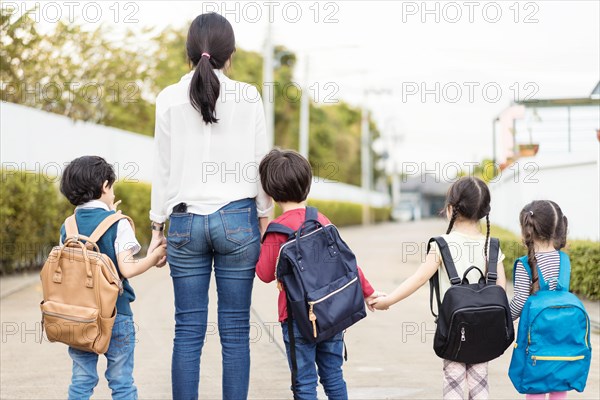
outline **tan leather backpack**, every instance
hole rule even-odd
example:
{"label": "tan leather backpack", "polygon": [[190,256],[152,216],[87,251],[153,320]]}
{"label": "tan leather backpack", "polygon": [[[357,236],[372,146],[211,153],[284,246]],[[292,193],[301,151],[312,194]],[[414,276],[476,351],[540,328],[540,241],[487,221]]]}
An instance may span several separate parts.
{"label": "tan leather backpack", "polygon": [[109,256],[101,253],[96,243],[112,225],[122,219],[128,219],[134,228],[133,220],[119,212],[107,216],[98,226],[89,237],[79,235],[74,214],[65,220],[66,238],[63,245],[53,248],[40,273],[43,290],[43,300],[40,305],[42,313],[42,333],[45,328],[48,340],[52,342],[61,342],[80,350],[103,354],[108,350],[116,313],[116,301],[123,288],[116,268]]}

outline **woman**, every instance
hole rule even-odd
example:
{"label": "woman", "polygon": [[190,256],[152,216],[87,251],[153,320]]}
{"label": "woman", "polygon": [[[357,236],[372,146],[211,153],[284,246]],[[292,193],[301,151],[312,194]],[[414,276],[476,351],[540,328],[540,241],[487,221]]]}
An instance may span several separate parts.
{"label": "woman", "polygon": [[222,393],[224,399],[246,399],[248,391],[250,362],[249,351],[249,319],[252,287],[260,246],[260,236],[267,224],[267,214],[272,206],[270,198],[262,191],[258,176],[258,164],[267,150],[264,113],[259,93],[253,86],[231,80],[224,75],[223,69],[229,65],[235,48],[234,32],[229,22],[217,13],[199,15],[191,24],[186,43],[188,57],[194,69],[175,84],[164,89],[156,99],[155,158],[150,217],[152,221],[153,237],[151,247],[164,241],[163,230],[166,219],[170,220],[167,238],[167,260],[170,266],[175,296],[175,334],[172,359],[172,391],[174,399],[198,399],[200,356],[206,333],[209,283],[214,264],[218,298],[218,323],[223,359]]}

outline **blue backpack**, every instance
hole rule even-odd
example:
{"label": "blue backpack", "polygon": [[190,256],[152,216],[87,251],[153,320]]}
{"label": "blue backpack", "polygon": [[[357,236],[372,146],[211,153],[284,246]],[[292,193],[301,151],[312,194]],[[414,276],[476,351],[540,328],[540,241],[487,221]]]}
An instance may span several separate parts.
{"label": "blue backpack", "polygon": [[292,387],[295,392],[297,368],[293,330],[293,321],[295,321],[304,339],[313,343],[319,343],[336,335],[366,316],[363,294],[355,256],[346,243],[342,240],[336,227],[331,224],[324,226],[318,221],[318,210],[307,206],[305,220],[297,231],[278,223],[270,223],[263,238],[268,234],[274,232],[287,235],[288,239],[280,248],[277,260],[276,273],[277,280],[282,283],[286,291],[288,316],[287,322],[289,331]]}
{"label": "blue backpack", "polygon": [[[556,290],[549,290],[549,281],[544,278],[538,266],[540,290],[529,297],[524,306],[520,318],[517,339],[514,349],[509,370],[509,376],[516,390],[522,394],[535,394],[571,390],[584,391],[590,367],[591,358],[590,325],[589,317],[581,301],[573,294],[569,292],[570,274],[570,261],[566,253],[560,252],[560,269]],[[515,262],[515,269],[519,260],[531,277],[531,270],[526,255]]]}

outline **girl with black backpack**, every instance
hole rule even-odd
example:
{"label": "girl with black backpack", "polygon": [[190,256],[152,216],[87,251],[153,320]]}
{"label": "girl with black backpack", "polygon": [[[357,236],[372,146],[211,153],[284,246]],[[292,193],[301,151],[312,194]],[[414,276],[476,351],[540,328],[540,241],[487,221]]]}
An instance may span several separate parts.
{"label": "girl with black backpack", "polygon": [[[468,270],[473,266],[484,266],[487,271],[490,236],[490,193],[486,184],[480,179],[473,177],[463,177],[454,183],[449,189],[444,210],[449,221],[447,232],[442,237],[448,245],[457,274],[461,277],[466,274],[469,282],[477,282],[481,274],[475,269]],[[465,390],[468,387],[468,399],[488,399],[489,393],[487,362],[469,364],[443,359],[443,399],[463,399]],[[392,305],[408,297],[437,274],[441,299],[451,286],[437,243],[433,241],[425,260],[414,273],[389,295],[376,298],[369,303],[377,310],[386,310]],[[504,254],[499,250],[497,261],[497,284],[504,289],[506,280],[503,265]],[[486,235],[482,234],[479,221],[486,217]]]}

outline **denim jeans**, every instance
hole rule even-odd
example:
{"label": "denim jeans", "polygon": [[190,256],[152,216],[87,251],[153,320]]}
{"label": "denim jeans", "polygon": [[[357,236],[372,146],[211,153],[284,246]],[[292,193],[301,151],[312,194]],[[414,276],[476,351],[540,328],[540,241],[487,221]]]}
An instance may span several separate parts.
{"label": "denim jeans", "polygon": [[[296,395],[295,400],[317,400],[317,378],[319,377],[329,400],[344,400],[348,399],[346,384],[343,378],[343,373],[342,369],[344,345],[342,332],[328,340],[315,344],[304,339],[294,320],[293,324],[297,364]],[[282,323],[283,338],[285,343],[290,371],[292,367],[290,352],[289,334],[287,320]]]}
{"label": "denim jeans", "polygon": [[250,307],[255,268],[260,250],[260,237],[256,207],[254,199],[245,199],[230,203],[213,214],[201,215],[186,213],[171,213],[167,242],[168,261],[174,286],[175,302],[175,333],[172,360],[172,393],[175,400],[197,399],[200,373],[200,358],[207,328],[208,292],[211,275],[214,263],[218,302],[218,328],[222,352],[222,398],[236,400],[246,399],[248,394],[250,362],[249,334],[250,328]]}
{"label": "denim jeans", "polygon": [[[137,389],[134,383],[133,374],[135,339],[135,330],[132,316],[117,313],[108,350],[105,354],[107,361],[107,368],[105,374],[109,386],[112,391],[112,398],[116,400],[132,400],[137,399]],[[98,382],[97,364],[98,354],[82,351],[69,347],[68,352],[73,361],[72,379],[68,395],[69,400],[82,400],[90,398]]]}

